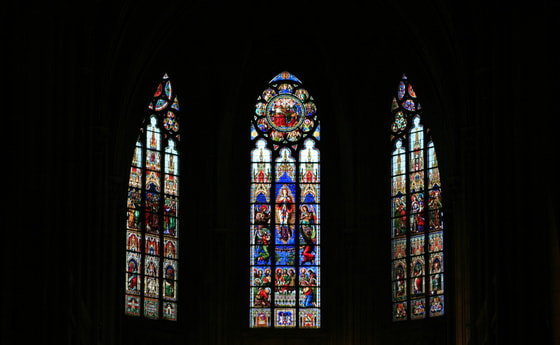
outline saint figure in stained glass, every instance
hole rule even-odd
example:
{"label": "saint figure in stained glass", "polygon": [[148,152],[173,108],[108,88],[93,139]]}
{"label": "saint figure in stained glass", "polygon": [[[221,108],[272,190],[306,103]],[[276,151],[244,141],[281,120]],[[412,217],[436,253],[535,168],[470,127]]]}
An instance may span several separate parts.
{"label": "saint figure in stained glass", "polygon": [[132,159],[128,188],[126,230],[126,261],[125,315],[175,321],[177,317],[178,242],[179,168],[179,154],[178,145],[180,138],[178,113],[179,109],[178,100],[166,73],[157,87],[137,139]]}
{"label": "saint figure in stained glass", "polygon": [[283,72],[272,79],[258,98],[251,120],[250,135],[254,147],[250,156],[251,167],[250,208],[250,285],[249,290],[250,328],[320,328],[320,286],[320,163],[319,146],[320,130],[316,107],[313,98],[303,86],[300,80],[288,72]]}
{"label": "saint figure in stained glass", "polygon": [[398,321],[438,316],[444,315],[443,222],[443,209],[441,181],[434,143],[428,130],[423,126],[421,108],[418,102],[417,95],[407,78],[403,76],[397,87],[397,91],[391,106],[393,121],[391,125],[391,139],[394,148],[391,159],[391,237],[393,274],[392,281],[393,320]]}

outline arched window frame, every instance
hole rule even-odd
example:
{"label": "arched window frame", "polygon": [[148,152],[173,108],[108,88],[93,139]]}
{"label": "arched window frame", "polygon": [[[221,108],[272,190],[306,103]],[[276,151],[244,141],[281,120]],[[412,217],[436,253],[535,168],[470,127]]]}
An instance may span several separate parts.
{"label": "arched window frame", "polygon": [[177,321],[179,240],[179,144],[180,139],[179,122],[179,102],[168,75],[164,74],[156,89],[152,100],[149,104],[147,114],[140,129],[133,155],[128,186],[125,253],[126,258],[125,289],[125,316]]}
{"label": "arched window frame", "polygon": [[392,299],[393,321],[415,320],[445,315],[444,242],[443,210],[441,182],[435,148],[430,131],[422,123],[422,109],[415,92],[407,77],[403,75],[392,103],[391,111],[393,118],[391,129],[391,140],[393,148],[391,159],[391,207]]}
{"label": "arched window frame", "polygon": [[250,203],[250,283],[249,290],[250,328],[321,328],[320,248],[320,126],[315,102],[298,78],[288,72],[282,72],[272,79],[257,100],[251,123],[251,139],[253,148],[250,159],[251,172]]}

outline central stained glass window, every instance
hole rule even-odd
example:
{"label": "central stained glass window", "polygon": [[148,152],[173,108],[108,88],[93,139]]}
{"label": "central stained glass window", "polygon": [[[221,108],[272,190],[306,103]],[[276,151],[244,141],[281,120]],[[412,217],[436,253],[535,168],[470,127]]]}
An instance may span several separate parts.
{"label": "central stained glass window", "polygon": [[250,280],[249,295],[251,328],[320,328],[320,322],[320,177],[320,153],[319,149],[320,129],[315,102],[298,78],[287,72],[282,72],[273,79],[258,98],[251,124],[251,139],[253,146],[250,157]]}

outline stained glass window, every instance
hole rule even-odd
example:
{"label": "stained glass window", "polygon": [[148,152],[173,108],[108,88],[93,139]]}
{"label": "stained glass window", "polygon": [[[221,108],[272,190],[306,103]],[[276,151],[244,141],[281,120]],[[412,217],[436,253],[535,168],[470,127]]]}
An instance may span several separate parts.
{"label": "stained glass window", "polygon": [[391,109],[394,120],[391,127],[393,150],[391,158],[391,203],[392,289],[393,321],[422,319],[444,315],[444,280],[443,215],[442,192],[438,163],[434,144],[429,130],[422,125],[421,118],[422,109],[416,94],[406,76],[403,75],[392,103]]}
{"label": "stained glass window", "polygon": [[320,129],[315,102],[298,78],[286,71],[273,78],[258,97],[251,123],[250,133],[253,148],[250,154],[250,281],[249,294],[250,316],[250,328],[319,328],[321,320],[320,221]]}
{"label": "stained glass window", "polygon": [[125,315],[175,321],[177,317],[178,242],[179,232],[178,212],[179,202],[179,155],[178,144],[180,139],[179,124],[179,103],[167,74],[165,74],[159,84],[148,107],[148,114],[139,132],[132,159],[128,188],[126,227],[126,248]]}

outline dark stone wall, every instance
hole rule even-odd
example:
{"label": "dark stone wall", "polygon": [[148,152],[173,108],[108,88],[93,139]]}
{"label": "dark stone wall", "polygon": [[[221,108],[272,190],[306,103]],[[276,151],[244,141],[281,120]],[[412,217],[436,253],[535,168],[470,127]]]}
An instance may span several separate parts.
{"label": "dark stone wall", "polygon": [[[557,212],[557,71],[552,67],[554,42],[553,3],[536,1],[518,8],[495,1],[450,4],[435,0],[414,3],[382,1],[371,4],[349,2],[326,5],[303,1],[293,5],[259,2],[245,4],[196,1],[142,5],[132,1],[115,2],[93,1],[67,6],[8,4],[3,12],[4,150],[9,158],[4,166],[5,202],[2,231],[2,345],[33,341],[37,344],[371,344],[451,344],[558,343],[559,247]],[[247,329],[247,203],[248,120],[257,97],[270,78],[285,69],[299,77],[318,103],[322,123],[323,275],[323,328],[316,332],[255,331]],[[158,79],[167,71],[181,100],[183,160],[180,319],[176,324],[124,318],[124,218],[128,169],[137,132]],[[423,123],[432,130],[442,174],[446,212],[447,315],[443,318],[395,324],[391,322],[388,197],[390,102],[403,72],[409,77],[424,108]]]}

